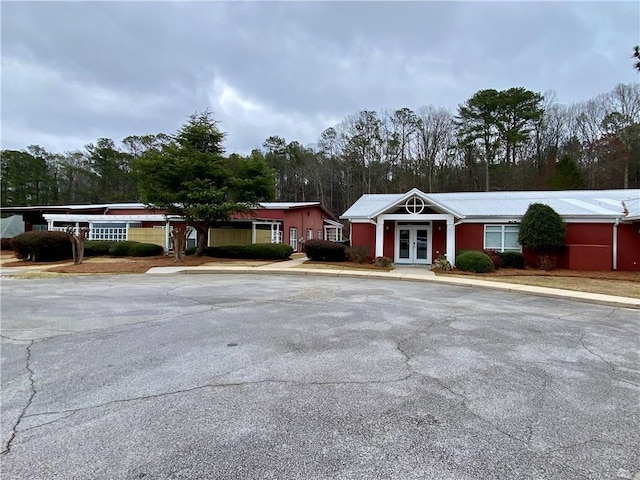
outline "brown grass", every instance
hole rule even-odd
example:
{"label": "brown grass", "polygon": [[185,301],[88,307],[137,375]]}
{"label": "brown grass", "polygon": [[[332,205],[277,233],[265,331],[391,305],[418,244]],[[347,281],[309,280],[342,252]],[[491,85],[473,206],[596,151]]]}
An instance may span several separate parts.
{"label": "brown grass", "polygon": [[528,269],[521,270],[517,269],[500,269],[495,272],[483,274],[456,271],[448,272],[436,271],[436,275],[453,275],[484,280],[518,284],[578,291],[636,298],[640,298],[640,272],[621,272],[617,271],[601,272],[561,270],[561,269],[551,271]]}
{"label": "brown grass", "polygon": [[27,271],[36,269],[42,271],[52,273],[83,274],[111,274],[144,273],[154,267],[183,266],[198,266],[206,264],[213,264],[243,266],[257,266],[266,264],[271,262],[232,260],[234,259],[217,259],[209,257],[198,257],[192,256],[184,257],[183,262],[175,262],[172,256],[161,255],[153,257],[87,257],[81,265],[74,265],[72,261],[51,263],[41,262],[34,262],[11,259],[3,261],[2,266],[11,268],[22,267]]}
{"label": "brown grass", "polygon": [[382,267],[369,263],[365,263],[361,264],[347,261],[343,262],[325,262],[308,260],[303,264],[298,267],[301,268],[317,268],[339,270],[351,269],[362,270],[387,271],[393,270],[393,267]]}

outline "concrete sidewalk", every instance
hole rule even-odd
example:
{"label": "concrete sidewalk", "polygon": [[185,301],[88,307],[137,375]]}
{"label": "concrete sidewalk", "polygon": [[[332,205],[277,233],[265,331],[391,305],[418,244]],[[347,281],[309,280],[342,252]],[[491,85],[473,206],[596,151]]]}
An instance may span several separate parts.
{"label": "concrete sidewalk", "polygon": [[195,267],[156,267],[149,270],[147,274],[262,274],[273,273],[291,275],[311,275],[327,277],[340,277],[386,279],[392,279],[404,281],[442,283],[473,288],[481,288],[515,292],[540,296],[567,299],[610,306],[640,309],[640,299],[551,288],[482,280],[450,276],[437,276],[428,267],[398,266],[390,271],[301,267],[308,260],[303,257],[282,262],[273,263],[257,267],[239,266],[225,266],[212,264]]}

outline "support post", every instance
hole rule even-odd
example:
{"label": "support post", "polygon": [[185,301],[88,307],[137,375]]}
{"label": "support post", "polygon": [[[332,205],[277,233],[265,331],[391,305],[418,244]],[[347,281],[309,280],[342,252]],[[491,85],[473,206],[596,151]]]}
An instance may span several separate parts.
{"label": "support post", "polygon": [[455,267],[455,228],[454,221],[453,217],[446,219],[447,228],[446,231],[446,256],[448,260],[452,267]]}
{"label": "support post", "polygon": [[378,219],[376,226],[375,249],[375,257],[382,257],[384,250],[384,220]]}

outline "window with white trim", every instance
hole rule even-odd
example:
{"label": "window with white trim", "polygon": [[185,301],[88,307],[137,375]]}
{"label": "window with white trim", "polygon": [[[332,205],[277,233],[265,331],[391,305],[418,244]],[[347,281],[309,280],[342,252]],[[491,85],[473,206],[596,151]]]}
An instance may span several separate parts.
{"label": "window with white trim", "polygon": [[500,252],[511,251],[522,251],[522,246],[518,243],[519,225],[485,225],[484,238],[484,249],[491,250],[495,250]]}
{"label": "window with white trim", "polygon": [[313,230],[311,229],[307,229],[307,239],[313,239]]}
{"label": "window with white trim", "polygon": [[298,248],[298,241],[297,228],[290,228],[290,234],[289,232],[290,240],[290,245],[293,249],[294,252],[297,252]]}

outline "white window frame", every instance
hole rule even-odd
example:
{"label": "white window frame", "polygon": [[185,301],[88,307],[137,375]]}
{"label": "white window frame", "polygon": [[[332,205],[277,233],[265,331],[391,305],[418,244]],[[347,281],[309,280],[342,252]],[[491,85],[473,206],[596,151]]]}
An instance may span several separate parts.
{"label": "white window frame", "polygon": [[308,240],[313,239],[313,229],[307,229],[307,234],[306,239]]}
{"label": "white window frame", "polygon": [[292,226],[289,230],[289,234],[290,246],[292,247],[294,252],[298,252],[298,235],[297,228],[293,227]]}
{"label": "white window frame", "polygon": [[[484,224],[484,233],[483,244],[485,250],[491,250],[498,251],[502,253],[506,251],[515,251],[522,252],[522,246],[518,244],[518,248],[505,248],[505,234],[506,228],[515,229],[519,232],[519,224]],[[500,232],[501,238],[500,243],[500,247],[491,247],[487,246],[487,227],[491,227],[493,228],[500,227]],[[494,231],[493,233],[499,233]]]}

